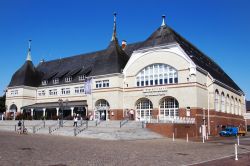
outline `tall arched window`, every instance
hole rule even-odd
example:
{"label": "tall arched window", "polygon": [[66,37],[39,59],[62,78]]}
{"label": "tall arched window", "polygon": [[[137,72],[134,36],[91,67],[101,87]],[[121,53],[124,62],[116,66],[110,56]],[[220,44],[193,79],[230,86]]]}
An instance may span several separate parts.
{"label": "tall arched window", "polygon": [[142,121],[150,119],[151,113],[153,106],[152,102],[148,99],[144,98],[140,99],[139,99],[136,104],[136,118],[137,120]]}
{"label": "tall arched window", "polygon": [[241,100],[239,100],[239,104],[238,107],[239,105],[238,109],[238,113],[240,116],[242,112],[241,108],[241,104],[242,106]]}
{"label": "tall arched window", "polygon": [[215,111],[219,111],[219,92],[217,89],[215,92]]}
{"label": "tall arched window", "polygon": [[179,103],[178,102],[175,98],[171,97],[166,97],[162,99],[161,98],[160,105],[160,117],[174,117],[179,116],[179,112],[178,111],[179,107]]}
{"label": "tall arched window", "polygon": [[221,111],[224,112],[225,112],[225,96],[223,91],[221,94]]}
{"label": "tall arched window", "polygon": [[226,102],[226,112],[229,113],[230,113],[230,99],[229,95],[227,95]]}
{"label": "tall arched window", "polygon": [[234,114],[234,99],[232,95],[231,100],[231,114]]}
{"label": "tall arched window", "polygon": [[238,102],[236,97],[235,102],[235,109],[234,110],[236,115],[238,115]]}
{"label": "tall arched window", "polygon": [[136,85],[139,86],[148,86],[159,85],[170,84],[174,84],[178,83],[178,73],[176,69],[168,65],[164,64],[155,64],[148,66],[143,69],[137,74],[136,79]]}

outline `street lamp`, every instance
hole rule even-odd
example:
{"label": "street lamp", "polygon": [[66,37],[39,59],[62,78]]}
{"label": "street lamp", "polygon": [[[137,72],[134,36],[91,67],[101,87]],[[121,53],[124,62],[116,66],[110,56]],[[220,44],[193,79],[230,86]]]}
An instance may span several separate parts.
{"label": "street lamp", "polygon": [[60,117],[59,126],[62,127],[63,127],[63,121],[64,107],[64,102],[65,104],[66,108],[67,107],[68,101],[68,99],[67,99],[64,101],[60,98],[58,101],[59,107],[61,111],[60,112]]}

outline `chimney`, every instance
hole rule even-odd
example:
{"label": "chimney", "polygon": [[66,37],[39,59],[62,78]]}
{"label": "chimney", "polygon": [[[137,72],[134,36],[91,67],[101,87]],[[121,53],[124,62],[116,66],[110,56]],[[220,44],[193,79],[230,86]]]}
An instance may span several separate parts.
{"label": "chimney", "polygon": [[127,45],[127,44],[126,40],[122,40],[122,49],[125,50],[125,49]]}

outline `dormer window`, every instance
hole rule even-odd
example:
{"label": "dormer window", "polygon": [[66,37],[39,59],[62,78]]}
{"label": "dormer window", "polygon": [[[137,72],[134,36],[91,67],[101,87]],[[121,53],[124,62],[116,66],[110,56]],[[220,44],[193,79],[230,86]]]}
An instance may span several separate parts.
{"label": "dormer window", "polygon": [[42,85],[47,85],[48,84],[48,80],[43,80],[42,83]]}
{"label": "dormer window", "polygon": [[54,80],[53,78],[53,84],[59,84],[59,78],[55,78]]}
{"label": "dormer window", "polygon": [[72,77],[70,76],[71,77],[66,77],[65,80],[65,82],[71,82],[72,81]]}
{"label": "dormer window", "polygon": [[85,79],[85,75],[80,75],[79,77],[79,81],[84,81]]}

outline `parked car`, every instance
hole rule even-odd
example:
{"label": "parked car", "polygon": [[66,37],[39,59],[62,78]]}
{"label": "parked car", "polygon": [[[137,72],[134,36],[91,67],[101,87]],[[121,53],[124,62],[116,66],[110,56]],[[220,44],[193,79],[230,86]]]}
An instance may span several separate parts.
{"label": "parked car", "polygon": [[222,136],[238,136],[236,135],[245,136],[246,135],[246,131],[242,130],[241,130],[237,127],[226,127],[224,130],[220,131],[219,135]]}

